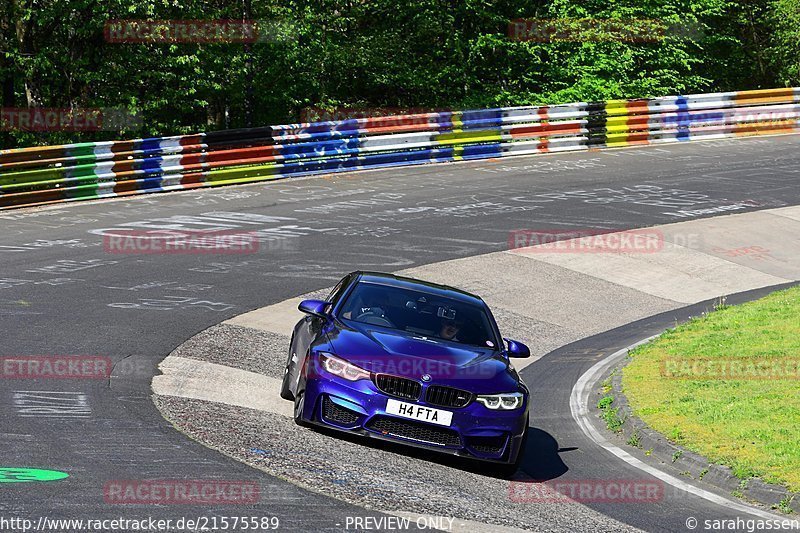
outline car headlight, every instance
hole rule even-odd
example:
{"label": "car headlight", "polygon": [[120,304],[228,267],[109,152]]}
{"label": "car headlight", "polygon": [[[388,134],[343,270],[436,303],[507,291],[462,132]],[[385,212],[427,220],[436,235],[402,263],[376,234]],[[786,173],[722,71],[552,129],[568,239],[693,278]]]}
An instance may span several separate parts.
{"label": "car headlight", "polygon": [[321,365],[327,372],[351,381],[356,381],[362,379],[370,379],[370,373],[359,367],[332,355],[327,353],[320,353],[319,358]]}
{"label": "car headlight", "polygon": [[489,395],[481,395],[477,396],[476,400],[488,408],[494,410],[513,410],[522,406],[523,402],[523,394],[518,392],[513,393],[509,393]]}

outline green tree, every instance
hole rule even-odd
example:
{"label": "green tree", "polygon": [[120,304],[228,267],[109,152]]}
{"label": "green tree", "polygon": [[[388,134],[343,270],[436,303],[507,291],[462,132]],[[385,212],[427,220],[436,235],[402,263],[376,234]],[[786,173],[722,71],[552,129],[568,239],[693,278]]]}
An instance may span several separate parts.
{"label": "green tree", "polygon": [[770,58],[769,67],[778,84],[788,86],[800,86],[800,0],[778,0],[772,3],[768,20],[773,30],[771,36],[769,54]]}
{"label": "green tree", "polygon": [[[298,121],[303,107],[316,106],[427,108],[473,108],[745,89],[800,84],[800,0],[404,0],[52,0],[5,0],[0,6],[0,83],[4,107],[120,108],[141,118],[143,127],[110,132],[0,132],[0,147],[171,134]],[[112,43],[103,36],[108,22],[119,19],[244,19],[260,20],[272,33],[256,43]],[[509,35],[509,20],[543,18],[567,33],[568,38],[518,40]]]}

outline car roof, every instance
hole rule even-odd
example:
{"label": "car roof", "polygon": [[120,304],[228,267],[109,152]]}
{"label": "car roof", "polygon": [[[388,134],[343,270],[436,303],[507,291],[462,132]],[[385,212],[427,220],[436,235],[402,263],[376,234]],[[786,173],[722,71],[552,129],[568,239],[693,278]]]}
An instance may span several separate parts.
{"label": "car roof", "polygon": [[463,302],[481,306],[485,305],[482,299],[476,295],[450,286],[425,281],[386,273],[369,271],[359,271],[354,273],[358,276],[358,282],[362,281],[385,286],[414,289],[438,296],[454,299]]}

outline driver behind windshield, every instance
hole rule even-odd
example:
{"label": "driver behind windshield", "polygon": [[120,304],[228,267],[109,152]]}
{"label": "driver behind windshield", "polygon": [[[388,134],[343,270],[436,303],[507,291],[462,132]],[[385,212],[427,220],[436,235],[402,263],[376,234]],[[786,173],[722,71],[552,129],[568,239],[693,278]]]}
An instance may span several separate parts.
{"label": "driver behind windshield", "polygon": [[463,326],[463,322],[455,319],[442,319],[441,323],[441,327],[438,334],[439,337],[446,340],[459,341],[457,335]]}

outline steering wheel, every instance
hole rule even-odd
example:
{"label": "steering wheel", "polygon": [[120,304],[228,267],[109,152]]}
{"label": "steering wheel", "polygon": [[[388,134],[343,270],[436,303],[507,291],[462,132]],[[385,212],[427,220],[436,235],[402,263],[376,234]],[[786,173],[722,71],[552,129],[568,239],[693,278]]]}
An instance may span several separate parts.
{"label": "steering wheel", "polygon": [[[355,320],[364,323],[386,327],[395,328],[396,326],[390,321],[382,315],[383,310],[379,308],[374,308],[358,315]],[[382,314],[377,314],[378,310]]]}

